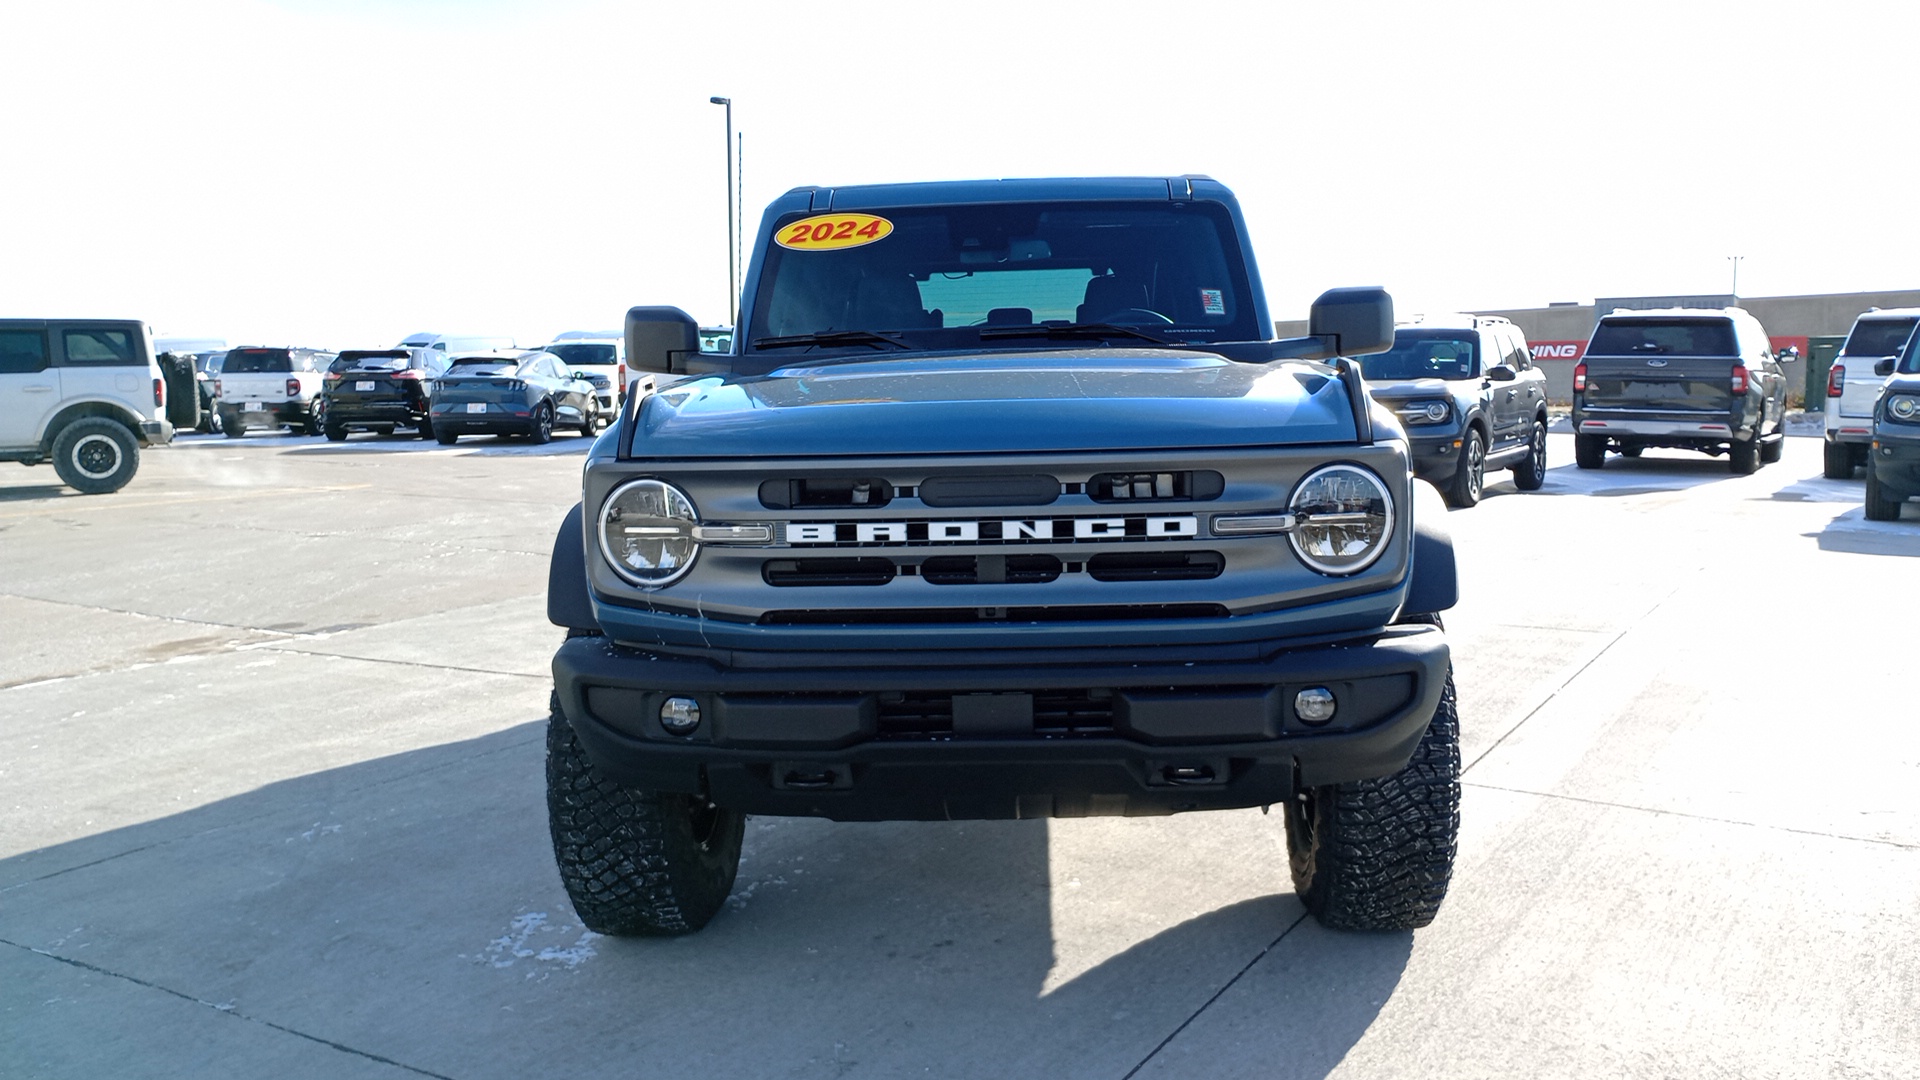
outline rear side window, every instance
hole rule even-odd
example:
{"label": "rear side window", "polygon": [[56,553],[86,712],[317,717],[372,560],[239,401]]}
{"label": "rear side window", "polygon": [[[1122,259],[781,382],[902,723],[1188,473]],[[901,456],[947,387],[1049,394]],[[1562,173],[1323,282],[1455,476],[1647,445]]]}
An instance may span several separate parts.
{"label": "rear side window", "polygon": [[48,369],[49,363],[46,337],[44,332],[36,330],[0,330],[0,374],[17,374],[36,373]]}
{"label": "rear side window", "polygon": [[1840,353],[1846,356],[1883,357],[1895,355],[1909,338],[1920,319],[1908,318],[1864,319],[1856,321]]}
{"label": "rear side window", "polygon": [[1648,356],[1659,355],[1733,358],[1738,355],[1733,329],[1730,320],[1713,318],[1703,319],[1668,318],[1664,319],[1606,319],[1597,327],[1587,351],[1588,355],[1629,356]]}
{"label": "rear side window", "polygon": [[269,373],[285,373],[293,370],[288,350],[282,349],[250,349],[229,351],[222,370],[226,374]]}
{"label": "rear side window", "polygon": [[74,364],[93,364],[122,366],[136,364],[131,335],[124,331],[105,329],[73,329],[62,332],[67,362]]}

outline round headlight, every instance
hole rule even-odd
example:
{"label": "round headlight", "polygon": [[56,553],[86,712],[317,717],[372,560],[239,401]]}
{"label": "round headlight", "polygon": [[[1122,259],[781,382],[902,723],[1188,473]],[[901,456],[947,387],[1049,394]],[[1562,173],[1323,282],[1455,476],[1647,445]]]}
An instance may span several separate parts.
{"label": "round headlight", "polygon": [[1385,551],[1393,526],[1392,498],[1383,481],[1371,471],[1356,465],[1329,465],[1310,474],[1297,486],[1288,506],[1297,519],[1289,537],[1297,556],[1311,568],[1328,575],[1349,575],[1367,568]]}
{"label": "round headlight", "polygon": [[680,490],[659,480],[645,479],[628,482],[611,492],[600,511],[600,546],[605,559],[624,578],[641,586],[658,586],[672,582],[689,569],[699,550],[694,534],[698,515],[690,499]]}
{"label": "round headlight", "polygon": [[1427,402],[1424,408],[1424,418],[1429,422],[1440,422],[1447,418],[1450,409],[1445,402],[1437,401]]}
{"label": "round headlight", "polygon": [[1920,412],[1920,398],[1907,395],[1900,395],[1890,398],[1888,405],[1888,412],[1895,418],[1904,422],[1911,422]]}

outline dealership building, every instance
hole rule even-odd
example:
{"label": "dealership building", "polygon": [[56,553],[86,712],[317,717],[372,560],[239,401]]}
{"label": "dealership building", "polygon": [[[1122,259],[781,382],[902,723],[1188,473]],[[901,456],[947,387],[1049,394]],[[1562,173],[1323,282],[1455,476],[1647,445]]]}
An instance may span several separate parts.
{"label": "dealership building", "polygon": [[[1767,330],[1777,352],[1793,346],[1799,357],[1783,360],[1792,402],[1797,404],[1810,374],[1821,384],[1833,356],[1857,315],[1874,308],[1920,307],[1920,290],[1895,291],[1738,298],[1730,294],[1682,296],[1602,297],[1591,304],[1561,303],[1539,308],[1481,310],[1473,313],[1507,317],[1524,333],[1539,364],[1548,376],[1550,398],[1563,402],[1571,399],[1572,371],[1581,358],[1598,316],[1619,309],[1740,306],[1756,317]],[[1281,338],[1307,333],[1306,321],[1280,321],[1276,327]]]}

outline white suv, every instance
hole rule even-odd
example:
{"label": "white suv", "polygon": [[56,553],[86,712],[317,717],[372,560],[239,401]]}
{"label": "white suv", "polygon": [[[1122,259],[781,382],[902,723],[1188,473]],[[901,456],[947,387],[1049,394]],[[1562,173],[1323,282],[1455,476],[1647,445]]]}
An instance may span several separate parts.
{"label": "white suv", "polygon": [[1920,308],[1872,309],[1858,316],[1830,370],[1825,403],[1825,439],[1824,476],[1831,479],[1850,479],[1855,467],[1866,466],[1872,435],[1874,403],[1885,378],[1873,373],[1877,361],[1898,357],[1920,321]]}
{"label": "white suv", "polygon": [[138,469],[140,447],[168,444],[175,432],[166,415],[166,381],[155,357],[150,330],[143,322],[124,320],[0,319],[0,459],[33,465],[51,461],[63,482],[85,494],[110,493],[126,485]]}

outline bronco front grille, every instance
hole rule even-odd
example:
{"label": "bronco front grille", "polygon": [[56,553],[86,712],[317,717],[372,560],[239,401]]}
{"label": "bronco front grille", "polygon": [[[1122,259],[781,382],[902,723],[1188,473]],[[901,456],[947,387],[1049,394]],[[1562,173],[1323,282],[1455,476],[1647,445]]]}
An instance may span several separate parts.
{"label": "bronco front grille", "polygon": [[760,625],[854,625],[1049,622],[1205,619],[1227,618],[1229,614],[1224,605],[1208,603],[1173,604],[980,607],[952,607],[900,609],[776,610],[767,612],[759,618]]}

